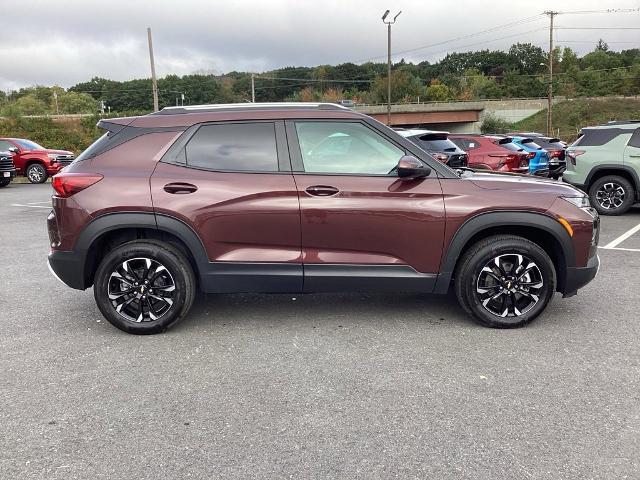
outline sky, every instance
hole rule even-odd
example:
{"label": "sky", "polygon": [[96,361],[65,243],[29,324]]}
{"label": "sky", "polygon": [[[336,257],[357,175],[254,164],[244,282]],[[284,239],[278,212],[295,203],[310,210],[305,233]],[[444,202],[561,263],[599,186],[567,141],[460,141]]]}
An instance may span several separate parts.
{"label": "sky", "polygon": [[[119,80],[150,77],[146,27],[152,27],[157,75],[161,77],[170,74],[209,73],[219,74],[235,70],[260,72],[280,67],[386,60],[387,38],[381,15],[387,9],[402,12],[393,28],[393,60],[436,61],[450,52],[486,49],[507,49],[515,42],[529,42],[548,49],[548,18],[538,14],[551,9],[563,12],[615,9],[638,9],[640,0],[547,0],[533,1],[429,0],[145,0],[0,0],[3,19],[0,35],[0,90],[6,91],[37,84],[67,87],[96,76]],[[640,12],[622,13],[565,14],[556,17],[556,38],[559,46],[569,46],[582,55],[591,50],[600,37],[614,50],[640,48],[640,30],[630,30],[640,26]],[[591,27],[587,30],[574,30],[566,28]],[[490,29],[487,33],[472,35]]]}

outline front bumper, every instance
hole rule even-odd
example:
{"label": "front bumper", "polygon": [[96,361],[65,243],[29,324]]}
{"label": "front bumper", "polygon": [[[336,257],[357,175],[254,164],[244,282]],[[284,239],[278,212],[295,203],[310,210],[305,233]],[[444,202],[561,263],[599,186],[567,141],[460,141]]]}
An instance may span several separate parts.
{"label": "front bumper", "polygon": [[[16,170],[14,169],[10,169],[12,170],[1,170],[0,173],[0,180],[8,178],[13,179],[16,175]],[[5,175],[8,173],[10,175]]]}
{"label": "front bumper", "polygon": [[567,267],[565,285],[563,295],[564,298],[570,297],[576,295],[578,290],[595,278],[600,266],[599,256],[595,253],[588,261],[587,266],[583,267]]}

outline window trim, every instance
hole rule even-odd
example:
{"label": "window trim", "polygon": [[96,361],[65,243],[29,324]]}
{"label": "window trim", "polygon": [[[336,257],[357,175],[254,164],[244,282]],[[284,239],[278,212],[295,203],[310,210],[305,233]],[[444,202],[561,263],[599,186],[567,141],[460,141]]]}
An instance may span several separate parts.
{"label": "window trim", "polygon": [[[190,126],[184,132],[167,150],[160,160],[160,162],[167,163],[195,170],[221,173],[252,174],[291,174],[291,163],[289,157],[289,149],[287,143],[285,129],[283,120],[269,119],[263,120],[252,120],[214,121],[198,123]],[[277,158],[278,170],[273,171],[255,170],[240,170],[218,169],[192,165],[185,162],[179,161],[179,157],[199,129],[206,126],[255,124],[268,123],[274,126],[275,139]]]}
{"label": "window trim", "polygon": [[342,173],[326,172],[309,172],[305,171],[296,127],[295,123],[342,123],[359,124],[382,137],[397,148],[403,151],[405,155],[410,154],[414,156],[431,168],[431,172],[428,176],[438,176],[437,169],[434,169],[430,163],[426,161],[421,154],[416,154],[413,148],[409,148],[388,135],[383,131],[365,120],[336,118],[297,118],[285,120],[285,125],[289,147],[292,171],[296,175],[335,176],[364,177],[383,178],[398,178],[397,175],[391,174]]}

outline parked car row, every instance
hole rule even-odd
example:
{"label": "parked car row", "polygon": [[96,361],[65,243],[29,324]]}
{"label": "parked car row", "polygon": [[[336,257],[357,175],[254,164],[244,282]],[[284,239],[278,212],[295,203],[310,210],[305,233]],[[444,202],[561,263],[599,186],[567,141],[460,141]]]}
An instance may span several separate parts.
{"label": "parked car row", "polygon": [[567,145],[558,138],[545,137],[537,133],[523,133],[483,135],[479,134],[452,134],[448,132],[419,129],[409,129],[397,128],[398,133],[422,148],[443,163],[453,168],[467,167],[477,169],[526,174],[530,174],[558,179],[566,167],[565,152]]}

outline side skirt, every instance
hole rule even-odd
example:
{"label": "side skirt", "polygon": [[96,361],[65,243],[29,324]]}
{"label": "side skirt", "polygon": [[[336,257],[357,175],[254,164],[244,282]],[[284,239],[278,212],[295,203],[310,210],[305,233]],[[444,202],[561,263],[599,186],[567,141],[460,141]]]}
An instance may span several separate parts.
{"label": "side skirt", "polygon": [[308,293],[317,292],[408,292],[431,293],[435,286],[437,275],[420,273],[408,265],[372,265],[344,264],[304,264],[304,292]]}
{"label": "side skirt", "polygon": [[438,275],[421,273],[405,265],[318,264],[271,263],[211,262],[201,276],[201,288],[206,293],[284,293],[375,292],[404,292],[433,293]]}

